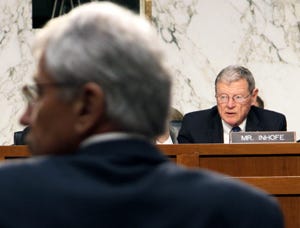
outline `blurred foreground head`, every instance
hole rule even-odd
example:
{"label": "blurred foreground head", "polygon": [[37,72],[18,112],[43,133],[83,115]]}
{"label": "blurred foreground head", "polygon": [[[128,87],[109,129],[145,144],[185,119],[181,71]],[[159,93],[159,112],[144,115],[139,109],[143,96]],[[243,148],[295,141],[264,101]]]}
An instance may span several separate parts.
{"label": "blurred foreground head", "polygon": [[95,2],[78,6],[68,14],[52,20],[42,29],[38,33],[35,40],[33,51],[37,64],[37,68],[34,77],[34,85],[24,87],[23,90],[29,102],[27,108],[20,121],[25,125],[30,125],[30,131],[26,139],[33,154],[67,153],[76,149],[83,140],[93,135],[114,132],[125,132],[140,135],[152,140],[163,132],[165,124],[169,111],[171,80],[168,71],[165,66],[160,46],[155,32],[147,20],[117,5],[106,2]]}

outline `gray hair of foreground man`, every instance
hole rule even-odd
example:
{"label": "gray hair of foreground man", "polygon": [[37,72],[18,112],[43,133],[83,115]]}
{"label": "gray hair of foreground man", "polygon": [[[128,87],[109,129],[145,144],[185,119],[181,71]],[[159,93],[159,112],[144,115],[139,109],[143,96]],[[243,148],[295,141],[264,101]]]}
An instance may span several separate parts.
{"label": "gray hair of foreground man", "polygon": [[[240,79],[244,79],[247,80],[249,93],[253,93],[252,92],[255,88],[255,80],[251,72],[246,68],[242,66],[236,65],[231,65],[220,71],[220,72],[217,76],[215,82],[215,90],[216,90],[218,81],[219,82],[224,82],[229,83],[240,80]],[[217,91],[215,91],[216,92],[217,94]]]}
{"label": "gray hair of foreground man", "polygon": [[88,82],[95,82],[99,84],[105,95],[106,115],[121,126],[124,131],[141,134],[151,138],[155,137],[163,132],[165,124],[169,111],[171,81],[169,73],[164,64],[160,46],[154,30],[148,21],[128,10],[107,2],[85,4],[62,17],[51,20],[40,32],[37,36],[33,50],[36,59],[44,58],[45,68],[56,82],[72,85],[65,89],[62,97],[66,99],[73,99],[80,90],[80,86]]}

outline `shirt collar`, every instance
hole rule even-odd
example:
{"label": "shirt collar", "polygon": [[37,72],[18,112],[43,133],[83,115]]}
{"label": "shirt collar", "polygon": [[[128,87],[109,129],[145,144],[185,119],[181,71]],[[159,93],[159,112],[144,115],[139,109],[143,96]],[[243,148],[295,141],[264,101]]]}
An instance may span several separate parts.
{"label": "shirt collar", "polygon": [[[222,120],[223,132],[223,142],[225,143],[229,143],[229,138],[230,132],[232,128],[232,126],[226,123],[224,123],[226,122]],[[245,119],[239,126],[241,129],[241,131],[245,131],[246,129],[246,120],[248,119]]]}
{"label": "shirt collar", "polygon": [[[233,126],[232,126],[228,124],[223,120],[222,121],[223,129],[224,133],[225,133],[229,134]],[[239,125],[238,125],[241,129],[241,131],[245,131],[246,129],[246,122],[247,118]]]}
{"label": "shirt collar", "polygon": [[143,139],[145,140],[146,138],[144,136],[136,134],[133,134],[121,132],[111,132],[109,133],[99,134],[91,136],[81,142],[80,146],[81,148],[84,147],[88,146],[92,144],[116,140],[129,139],[137,139],[135,138]]}

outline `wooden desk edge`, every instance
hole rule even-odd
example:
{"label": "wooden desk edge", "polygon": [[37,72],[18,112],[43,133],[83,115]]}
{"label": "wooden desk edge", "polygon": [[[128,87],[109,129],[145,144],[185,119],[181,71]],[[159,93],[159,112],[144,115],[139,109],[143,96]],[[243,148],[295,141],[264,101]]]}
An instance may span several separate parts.
{"label": "wooden desk edge", "polygon": [[31,154],[27,146],[23,145],[18,146],[12,145],[14,146],[0,146],[0,159],[3,160],[7,158],[8,157],[30,157],[31,155]]}
{"label": "wooden desk edge", "polygon": [[300,143],[276,143],[272,144],[168,144],[170,145],[164,144],[160,144],[156,146],[165,154],[170,155],[197,153],[201,156],[205,156],[222,155],[226,156],[235,155],[281,155],[279,154],[286,155],[288,154],[293,155],[300,155]]}
{"label": "wooden desk edge", "polygon": [[264,190],[273,195],[300,195],[300,176],[273,176],[255,177],[251,176],[253,177],[228,177],[231,178],[238,179],[247,183],[255,186]]}

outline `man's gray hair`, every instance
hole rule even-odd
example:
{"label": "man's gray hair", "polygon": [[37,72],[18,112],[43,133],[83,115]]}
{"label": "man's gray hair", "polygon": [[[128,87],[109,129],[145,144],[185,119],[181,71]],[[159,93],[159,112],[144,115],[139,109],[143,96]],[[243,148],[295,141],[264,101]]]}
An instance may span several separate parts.
{"label": "man's gray hair", "polygon": [[124,131],[143,135],[149,138],[153,138],[163,133],[166,119],[169,113],[171,82],[170,74],[164,63],[162,52],[155,31],[147,20],[122,7],[106,2],[95,2],[82,5],[74,9],[70,13],[50,21],[37,35],[33,50],[35,58],[44,60],[46,72],[58,83],[78,85],[73,92],[72,96],[80,92],[80,87],[88,82],[94,82],[100,85],[104,93],[106,109],[106,115],[113,121],[121,126]]}
{"label": "man's gray hair", "polygon": [[249,93],[253,93],[252,92],[255,88],[255,80],[251,72],[246,68],[242,66],[236,65],[231,65],[221,70],[219,74],[217,76],[215,82],[215,91],[217,94],[217,83],[220,82],[230,83],[241,79],[245,79],[247,81]]}

